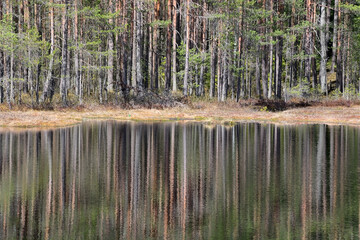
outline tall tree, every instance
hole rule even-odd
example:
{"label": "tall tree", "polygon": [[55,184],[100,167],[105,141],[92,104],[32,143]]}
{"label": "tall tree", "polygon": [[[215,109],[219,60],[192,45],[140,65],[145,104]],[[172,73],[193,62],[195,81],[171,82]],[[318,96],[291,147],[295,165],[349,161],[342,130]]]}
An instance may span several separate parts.
{"label": "tall tree", "polygon": [[67,66],[68,60],[67,62],[68,52],[68,7],[69,5],[68,0],[63,0],[64,5],[63,9],[62,24],[62,48],[61,69],[60,90],[60,92],[61,98],[64,105],[68,104],[67,103],[67,88],[68,88],[66,80],[67,72]]}
{"label": "tall tree", "polygon": [[[281,35],[277,37],[275,63],[275,83],[276,87],[275,89],[276,93],[276,97],[277,99],[281,99],[282,93],[282,66],[283,46],[283,38]],[[279,0],[277,6],[278,10],[278,14],[281,18],[284,9],[283,0]],[[283,23],[280,19],[278,22],[278,26],[281,31],[282,29],[282,25]]]}
{"label": "tall tree", "polygon": [[107,90],[111,92],[113,91],[113,84],[114,74],[113,76],[114,68],[114,56],[113,58],[114,52],[114,44],[113,40],[114,36],[113,31],[113,8],[114,8],[113,4],[113,0],[109,0],[108,5],[108,7],[110,15],[108,22],[110,29],[109,28],[108,41],[108,56],[107,63],[108,61],[107,80]]}
{"label": "tall tree", "polygon": [[[48,67],[46,80],[44,84],[43,92],[41,96],[40,101],[43,102],[48,98],[51,96],[51,92],[55,90],[51,88],[55,85],[52,83],[53,79],[52,75],[54,60],[54,43],[55,45],[54,38],[55,34],[54,21],[54,13],[53,0],[50,0],[49,12],[50,26],[50,56],[49,67]],[[75,0],[75,6],[76,4],[77,0],[76,2]]]}
{"label": "tall tree", "polygon": [[177,91],[177,75],[176,77],[177,69],[177,0],[172,0],[173,3],[172,8],[172,18],[172,43],[172,91],[175,92]]}
{"label": "tall tree", "polygon": [[186,0],[185,10],[186,14],[186,18],[185,22],[186,28],[185,47],[186,47],[185,54],[185,68],[183,87],[183,92],[184,96],[187,96],[188,94],[188,87],[189,69],[189,60],[190,54],[189,50],[190,36],[190,17],[189,13],[190,5],[190,0]]}
{"label": "tall tree", "polygon": [[331,68],[331,72],[333,73],[335,69],[335,65],[337,53],[337,47],[338,33],[337,35],[338,29],[338,20],[339,4],[339,0],[335,0],[334,5],[334,13],[333,28],[333,32],[332,49],[332,53]]}
{"label": "tall tree", "polygon": [[171,25],[172,15],[172,0],[167,0],[167,20],[169,21],[166,32],[167,32],[166,37],[166,55],[165,74],[165,87],[166,91],[169,91],[171,86],[171,65],[172,45],[172,29]]}
{"label": "tall tree", "polygon": [[326,23],[326,0],[322,0],[321,3],[320,25],[320,38],[321,52],[320,71],[320,76],[321,90],[323,93],[327,93],[327,89],[326,82],[327,84],[326,75],[326,70],[327,54],[327,50],[326,31],[325,25]]}

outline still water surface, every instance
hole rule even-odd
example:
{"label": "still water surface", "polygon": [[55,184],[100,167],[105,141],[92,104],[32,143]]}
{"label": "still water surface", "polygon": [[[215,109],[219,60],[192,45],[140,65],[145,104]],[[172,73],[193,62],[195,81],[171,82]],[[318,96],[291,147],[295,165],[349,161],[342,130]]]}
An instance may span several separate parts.
{"label": "still water surface", "polygon": [[328,127],[324,125],[280,126],[249,123],[232,126],[208,126],[200,124],[160,123],[85,122],[81,125],[69,128],[34,132],[0,132],[0,239],[216,239],[320,239],[359,238],[359,153],[359,129],[345,126]]}

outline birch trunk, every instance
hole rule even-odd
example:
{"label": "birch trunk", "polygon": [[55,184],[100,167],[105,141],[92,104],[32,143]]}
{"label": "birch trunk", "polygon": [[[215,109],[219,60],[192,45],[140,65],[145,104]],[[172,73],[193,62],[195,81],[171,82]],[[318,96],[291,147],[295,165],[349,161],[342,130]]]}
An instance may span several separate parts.
{"label": "birch trunk", "polygon": [[189,27],[190,21],[189,10],[190,6],[190,2],[191,1],[187,0],[185,5],[186,9],[185,11],[186,13],[186,34],[185,43],[186,47],[185,60],[185,70],[183,88],[183,92],[184,96],[187,96],[188,94],[188,86],[189,68],[189,45],[190,29],[190,25]]}
{"label": "birch trunk", "polygon": [[326,0],[322,0],[321,3],[321,7],[320,26],[320,37],[321,53],[320,72],[320,79],[321,89],[322,93],[327,93],[327,89],[326,85],[327,81],[326,78],[326,67],[327,55],[326,57],[327,51],[327,46],[325,29],[325,25],[326,17],[325,18],[326,12]]}

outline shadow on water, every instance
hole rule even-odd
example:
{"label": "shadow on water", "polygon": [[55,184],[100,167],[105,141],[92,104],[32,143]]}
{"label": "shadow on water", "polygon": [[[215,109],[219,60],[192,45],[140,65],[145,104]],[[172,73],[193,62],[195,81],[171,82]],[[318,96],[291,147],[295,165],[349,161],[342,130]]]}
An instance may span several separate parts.
{"label": "shadow on water", "polygon": [[76,127],[48,131],[15,133],[11,132],[0,132],[0,239],[73,239],[77,238],[126,239],[164,238],[173,239],[273,239],[316,238],[359,238],[359,129],[345,126],[331,127],[324,125],[280,126],[249,123],[227,127],[221,126],[209,127],[199,124],[161,123],[150,124],[110,122],[88,122]]}

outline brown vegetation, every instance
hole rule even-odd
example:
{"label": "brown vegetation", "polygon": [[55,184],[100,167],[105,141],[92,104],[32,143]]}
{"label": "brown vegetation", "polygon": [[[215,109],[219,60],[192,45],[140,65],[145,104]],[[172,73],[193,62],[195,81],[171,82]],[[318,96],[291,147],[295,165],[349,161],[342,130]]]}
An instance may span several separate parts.
{"label": "brown vegetation", "polygon": [[180,104],[175,107],[166,107],[148,108],[142,107],[126,109],[117,106],[103,105],[94,105],[78,106],[71,108],[67,108],[55,107],[54,110],[36,110],[28,108],[24,106],[18,106],[10,111],[6,105],[0,105],[0,126],[7,128],[17,127],[28,128],[48,128],[66,126],[80,123],[85,120],[125,120],[148,121],[200,121],[206,123],[222,123],[252,121],[260,122],[286,124],[318,123],[360,125],[360,104],[344,101],[306,102],[290,102],[290,103],[271,101],[255,101],[253,100],[237,102],[229,101],[225,103],[221,103],[201,100],[203,101],[190,101],[186,104]]}

